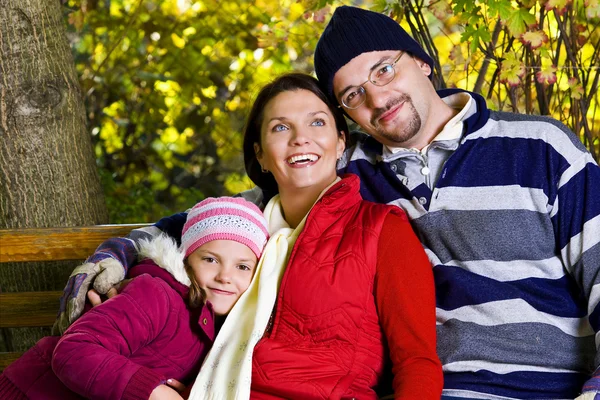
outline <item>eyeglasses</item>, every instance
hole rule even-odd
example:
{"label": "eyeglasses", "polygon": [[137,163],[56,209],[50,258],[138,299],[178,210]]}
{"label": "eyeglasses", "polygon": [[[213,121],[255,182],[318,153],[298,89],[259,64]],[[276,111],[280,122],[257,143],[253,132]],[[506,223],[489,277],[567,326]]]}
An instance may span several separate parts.
{"label": "eyeglasses", "polygon": [[368,77],[368,80],[361,85],[348,88],[342,97],[341,102],[344,107],[348,109],[355,109],[361,106],[364,102],[366,98],[366,92],[364,85],[370,82],[375,85],[381,87],[386,85],[394,79],[395,75],[395,65],[406,52],[401,52],[399,56],[391,63],[385,63],[378,66],[377,69],[371,71]]}

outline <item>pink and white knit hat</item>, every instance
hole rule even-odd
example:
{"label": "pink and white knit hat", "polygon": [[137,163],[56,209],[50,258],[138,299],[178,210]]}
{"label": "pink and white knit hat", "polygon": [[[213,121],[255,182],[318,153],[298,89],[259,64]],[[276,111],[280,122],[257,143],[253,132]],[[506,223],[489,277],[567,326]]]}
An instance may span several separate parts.
{"label": "pink and white knit hat", "polygon": [[268,238],[267,223],[260,209],[252,203],[242,198],[224,197],[218,198],[208,198],[195,205],[188,214],[182,233],[182,249],[185,253],[186,258],[199,247],[208,242],[215,240],[232,240],[248,246],[259,259]]}

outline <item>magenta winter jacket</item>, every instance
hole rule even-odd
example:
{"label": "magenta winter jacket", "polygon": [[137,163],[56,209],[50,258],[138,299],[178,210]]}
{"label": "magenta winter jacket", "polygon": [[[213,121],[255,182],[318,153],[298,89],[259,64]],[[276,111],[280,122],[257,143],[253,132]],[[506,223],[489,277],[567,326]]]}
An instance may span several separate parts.
{"label": "magenta winter jacket", "polygon": [[[61,380],[70,389],[89,399],[147,399],[154,388],[171,377],[187,384],[193,382],[209,349],[212,345],[215,334],[214,316],[210,305],[190,311],[186,304],[188,288],[178,282],[167,272],[146,259],[131,271],[133,275],[141,274],[125,287],[121,294],[90,310],[67,330],[56,346],[52,360],[52,368],[59,379],[39,379],[51,387],[36,387],[35,380],[40,376],[47,376],[49,371],[43,371],[43,362],[36,368],[19,368],[20,359],[5,370],[3,384],[10,383],[23,392],[34,393],[45,393],[50,396],[29,398],[56,398],[49,395],[57,390]],[[43,360],[41,342],[25,354]],[[46,352],[53,347],[46,342]]]}

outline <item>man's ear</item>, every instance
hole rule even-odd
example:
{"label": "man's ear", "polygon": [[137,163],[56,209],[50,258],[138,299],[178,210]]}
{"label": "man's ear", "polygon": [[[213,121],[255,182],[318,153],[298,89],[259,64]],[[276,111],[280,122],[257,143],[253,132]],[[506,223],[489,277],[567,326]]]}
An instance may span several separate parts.
{"label": "man's ear", "polygon": [[432,69],[430,65],[426,62],[417,57],[413,57],[413,58],[417,64],[424,74],[425,76],[429,77],[432,73]]}
{"label": "man's ear", "polygon": [[345,137],[345,132],[341,131],[339,135],[338,142],[336,147],[336,151],[337,159],[341,158],[345,150],[345,141],[346,135]]}

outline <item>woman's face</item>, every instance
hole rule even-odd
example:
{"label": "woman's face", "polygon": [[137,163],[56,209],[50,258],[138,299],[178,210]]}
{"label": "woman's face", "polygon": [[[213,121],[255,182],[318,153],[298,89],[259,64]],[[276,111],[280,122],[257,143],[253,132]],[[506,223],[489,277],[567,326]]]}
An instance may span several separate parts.
{"label": "woman's face", "polygon": [[343,153],[345,146],[343,135],[338,133],[333,115],[325,103],[309,90],[300,90],[282,92],[267,103],[261,128],[261,145],[255,144],[257,159],[263,168],[272,173],[278,185],[280,193],[287,191],[291,192],[310,187],[322,190],[336,179],[336,161]]}
{"label": "woman's face", "polygon": [[226,315],[249,286],[257,266],[257,257],[248,246],[232,240],[214,240],[204,244],[190,254],[187,261],[193,272],[196,281],[205,294],[206,300],[210,302],[216,315]]}

